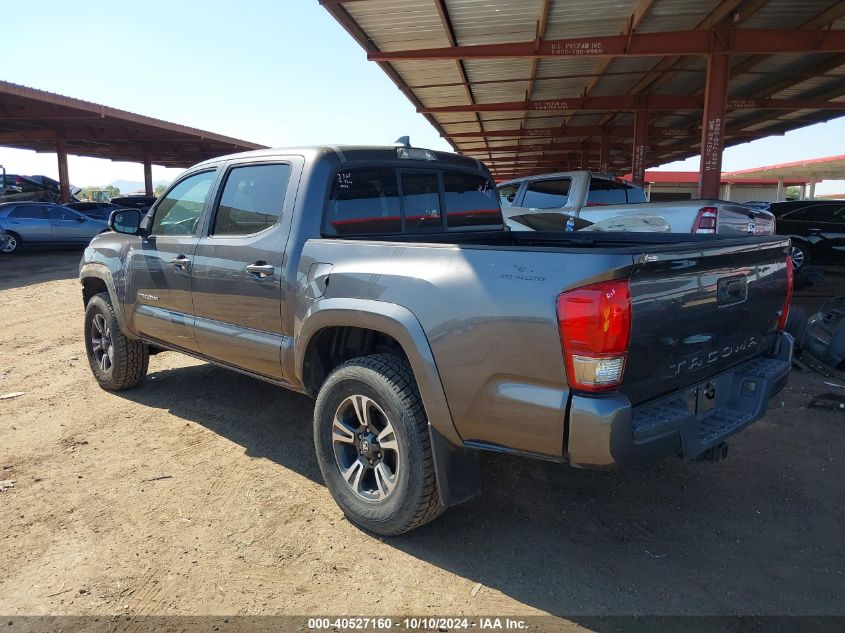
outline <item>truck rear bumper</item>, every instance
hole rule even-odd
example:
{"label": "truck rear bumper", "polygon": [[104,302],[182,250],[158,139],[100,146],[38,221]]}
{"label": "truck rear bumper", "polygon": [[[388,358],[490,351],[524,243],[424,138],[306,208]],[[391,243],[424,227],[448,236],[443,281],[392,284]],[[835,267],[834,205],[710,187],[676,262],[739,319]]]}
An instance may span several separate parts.
{"label": "truck rear bumper", "polygon": [[764,415],[771,397],[783,388],[787,381],[791,366],[793,338],[784,332],[776,342],[773,355],[755,359],[716,376],[703,383],[686,388],[633,408],[627,397],[620,393],[597,396],[574,395],[570,404],[567,452],[571,465],[585,468],[630,467],[652,462],[668,456],[677,455],[687,459],[695,459]]}

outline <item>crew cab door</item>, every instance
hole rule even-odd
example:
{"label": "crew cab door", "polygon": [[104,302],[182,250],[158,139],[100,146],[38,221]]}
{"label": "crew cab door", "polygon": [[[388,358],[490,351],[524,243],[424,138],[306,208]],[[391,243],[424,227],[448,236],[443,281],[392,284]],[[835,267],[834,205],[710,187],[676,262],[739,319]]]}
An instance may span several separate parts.
{"label": "crew cab door", "polygon": [[284,356],[291,350],[292,339],[283,332],[282,268],[290,227],[296,188],[302,168],[302,157],[286,159],[240,161],[227,166],[195,252],[192,283],[196,339],[200,352],[206,356],[244,370],[281,380]]}
{"label": "crew cab door", "polygon": [[137,247],[128,254],[129,300],[132,304],[131,313],[131,328],[142,336],[190,351],[197,351],[194,329],[194,317],[191,296],[191,279],[194,254],[198,240],[198,226],[217,172],[213,169],[189,175],[178,182],[158,201],[144,221],[150,227],[148,236],[139,240]]}

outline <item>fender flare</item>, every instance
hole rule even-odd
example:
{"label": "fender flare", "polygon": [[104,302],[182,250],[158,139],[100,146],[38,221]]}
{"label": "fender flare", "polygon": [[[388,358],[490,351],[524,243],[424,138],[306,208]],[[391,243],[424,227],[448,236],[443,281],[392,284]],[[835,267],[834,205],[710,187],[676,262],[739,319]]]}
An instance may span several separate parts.
{"label": "fender flare", "polygon": [[295,333],[295,370],[297,380],[303,385],[303,371],[306,352],[313,337],[324,328],[344,326],[365,328],[381,332],[394,338],[402,347],[411,365],[429,422],[429,429],[439,495],[444,505],[456,505],[479,495],[481,488],[480,460],[477,451],[464,448],[462,439],[455,429],[438,370],[427,338],[421,324],[410,310],[397,304],[364,299],[329,298],[314,303],[298,324]]}
{"label": "fender flare", "polygon": [[125,317],[122,304],[119,300],[119,296],[110,271],[106,265],[98,262],[90,262],[83,264],[80,268],[80,283],[84,284],[84,281],[89,278],[95,278],[104,282],[110,297],[118,323],[123,333],[130,339],[136,339],[137,337],[128,327]]}

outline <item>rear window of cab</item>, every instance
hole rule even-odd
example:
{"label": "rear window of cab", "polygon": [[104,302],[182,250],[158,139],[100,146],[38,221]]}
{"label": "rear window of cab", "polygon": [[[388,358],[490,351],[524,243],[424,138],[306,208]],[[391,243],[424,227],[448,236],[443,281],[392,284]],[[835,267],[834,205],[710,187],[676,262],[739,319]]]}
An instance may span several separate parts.
{"label": "rear window of cab", "polygon": [[491,229],[502,228],[503,221],[496,188],[488,176],[483,174],[444,169],[374,167],[344,168],[333,175],[326,208],[322,234],[327,237],[390,234],[414,232],[438,232],[481,227]]}

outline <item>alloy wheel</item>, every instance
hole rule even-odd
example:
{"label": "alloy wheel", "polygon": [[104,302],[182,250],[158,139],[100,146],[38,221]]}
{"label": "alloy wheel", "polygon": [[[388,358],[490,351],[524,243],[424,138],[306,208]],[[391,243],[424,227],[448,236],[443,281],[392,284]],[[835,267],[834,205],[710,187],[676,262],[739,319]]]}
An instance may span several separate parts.
{"label": "alloy wheel", "polygon": [[110,327],[104,315],[100,314],[95,314],[92,320],[91,335],[90,343],[93,356],[99,367],[104,373],[109,374],[113,368],[114,358],[114,350]]}
{"label": "alloy wheel", "polygon": [[361,395],[352,395],[343,400],[336,411],[332,427],[332,444],[337,466],[344,481],[357,497],[367,502],[380,502],[389,497],[396,487],[401,462],[399,446],[393,424],[380,406],[371,398]]}
{"label": "alloy wheel", "polygon": [[797,270],[803,266],[805,262],[806,256],[803,249],[796,246],[792,246],[790,250],[790,256],[792,260],[793,268]]}

